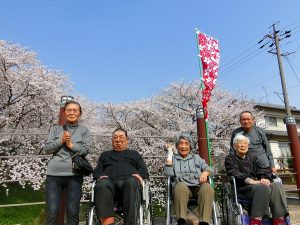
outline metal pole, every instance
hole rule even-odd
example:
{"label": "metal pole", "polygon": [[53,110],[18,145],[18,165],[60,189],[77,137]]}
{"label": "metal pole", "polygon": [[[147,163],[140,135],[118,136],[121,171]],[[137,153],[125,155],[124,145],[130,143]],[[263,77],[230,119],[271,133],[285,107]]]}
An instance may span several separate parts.
{"label": "metal pole", "polygon": [[293,157],[293,164],[294,170],[296,174],[296,185],[297,185],[299,200],[300,198],[300,190],[299,192],[300,186],[300,146],[295,119],[291,114],[286,86],[286,85],[281,58],[281,54],[279,46],[279,41],[275,27],[275,24],[273,24],[273,30],[275,43],[279,68],[281,81],[284,100],[285,105],[286,113],[285,121],[289,140],[290,141],[290,145],[291,153]]}
{"label": "metal pole", "polygon": [[210,164],[209,160],[208,149],[206,133],[206,127],[204,117],[204,112],[203,108],[197,108],[196,111],[197,130],[198,138],[198,150],[200,157],[204,159],[208,165]]}
{"label": "metal pole", "polygon": [[[66,193],[65,189],[63,189],[61,195],[60,203],[60,207],[57,220],[58,224],[59,225],[64,225],[64,219],[66,204]],[[61,97],[60,108],[58,122],[59,125],[65,125],[67,121],[64,115],[64,106],[66,102],[73,100],[73,97],[71,96],[63,96]]]}

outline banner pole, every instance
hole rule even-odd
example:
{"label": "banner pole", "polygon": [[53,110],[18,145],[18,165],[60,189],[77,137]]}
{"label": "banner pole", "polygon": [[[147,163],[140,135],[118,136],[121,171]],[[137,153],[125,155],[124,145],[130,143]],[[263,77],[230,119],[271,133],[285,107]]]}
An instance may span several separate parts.
{"label": "banner pole", "polygon": [[[197,128],[198,140],[198,151],[200,156],[210,165],[211,165],[210,148],[209,140],[208,127],[207,121],[203,118],[205,113],[201,102],[201,107],[196,109]],[[200,88],[202,91],[204,89],[203,74],[203,67],[201,59],[200,50],[199,45],[200,47],[199,38],[199,33],[200,33],[198,29],[195,29],[196,35],[197,45],[198,55],[199,69],[200,77],[201,81]]]}

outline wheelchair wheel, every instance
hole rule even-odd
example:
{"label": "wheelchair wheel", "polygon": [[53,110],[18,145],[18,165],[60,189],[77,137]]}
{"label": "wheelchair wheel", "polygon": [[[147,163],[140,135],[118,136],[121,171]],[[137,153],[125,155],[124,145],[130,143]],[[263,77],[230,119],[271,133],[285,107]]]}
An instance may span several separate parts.
{"label": "wheelchair wheel", "polygon": [[151,201],[151,193],[152,192],[148,191],[148,196],[144,201],[142,205],[143,209],[142,214],[143,212],[143,225],[154,225],[153,211]]}
{"label": "wheelchair wheel", "polygon": [[86,225],[100,225],[100,223],[96,216],[95,211],[95,206],[93,205],[92,204],[89,208],[87,215]]}
{"label": "wheelchair wheel", "polygon": [[229,183],[226,183],[224,187],[224,197],[225,217],[224,215],[225,220],[225,224],[228,225],[234,225],[235,219],[234,219],[235,217],[234,212],[232,199],[231,186]]}
{"label": "wheelchair wheel", "polygon": [[220,210],[220,205],[216,202],[214,202],[213,205],[213,210],[212,214],[213,212],[212,219],[212,224],[217,225],[221,225],[222,223],[222,216]]}
{"label": "wheelchair wheel", "polygon": [[224,187],[224,198],[225,204],[224,202],[225,207],[225,211],[226,215],[224,216],[226,225],[243,225],[242,221],[242,217],[240,211],[241,211],[240,207],[242,207],[238,204],[234,203],[234,197],[232,193],[231,185],[230,183],[226,183]]}

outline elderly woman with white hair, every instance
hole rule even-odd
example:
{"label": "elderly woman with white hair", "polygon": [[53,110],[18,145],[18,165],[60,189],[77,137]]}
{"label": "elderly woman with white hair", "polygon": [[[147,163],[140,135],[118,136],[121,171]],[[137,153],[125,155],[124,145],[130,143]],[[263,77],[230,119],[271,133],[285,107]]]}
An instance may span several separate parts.
{"label": "elderly woman with white hair", "polygon": [[228,176],[234,176],[236,180],[237,190],[239,198],[252,200],[251,216],[250,225],[261,225],[263,217],[269,217],[269,207],[270,207],[273,219],[273,225],[285,225],[285,218],[288,214],[285,192],[281,183],[273,182],[271,169],[260,168],[257,163],[258,160],[256,156],[252,156],[248,154],[249,140],[248,138],[240,133],[238,133],[233,140],[233,146],[235,150],[235,154],[226,156],[225,161],[225,167]]}
{"label": "elderly woman with white hair", "polygon": [[212,208],[214,197],[214,190],[207,182],[209,175],[212,175],[213,171],[211,167],[197,154],[192,153],[193,143],[191,137],[185,133],[179,136],[176,146],[178,153],[173,154],[172,147],[167,145],[168,154],[165,169],[165,174],[174,178],[174,208],[177,219],[177,224],[182,225],[187,224],[186,220],[187,216],[187,207],[189,198],[193,196],[197,197],[197,200],[199,212],[199,224],[204,225],[208,225],[212,215]]}

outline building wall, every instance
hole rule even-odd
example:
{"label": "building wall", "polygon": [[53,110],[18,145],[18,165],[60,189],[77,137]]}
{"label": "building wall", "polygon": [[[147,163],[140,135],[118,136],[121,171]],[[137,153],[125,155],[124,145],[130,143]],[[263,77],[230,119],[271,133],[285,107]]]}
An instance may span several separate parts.
{"label": "building wall", "polygon": [[278,159],[275,158],[279,158],[281,156],[281,152],[278,144],[278,141],[269,141],[272,153],[273,153],[274,161],[276,169],[277,168],[281,167],[280,166],[278,162]]}
{"label": "building wall", "polygon": [[[279,136],[271,135],[269,138],[270,147],[273,154],[274,159],[276,168],[280,168],[287,167],[287,159],[279,159],[277,158],[283,157],[287,157],[287,155],[290,155],[290,150],[288,145],[289,141],[288,136]],[[260,106],[256,107],[265,113],[265,116],[270,117],[274,117],[276,118],[277,126],[269,125],[271,124],[266,123],[266,121],[259,121],[263,124],[265,124],[265,130],[274,131],[282,131],[286,132],[286,125],[284,122],[284,120],[286,113],[284,109],[272,108]],[[300,112],[299,110],[297,111],[292,111],[292,115],[295,117],[297,124],[297,131],[300,132]],[[282,149],[280,149],[280,145],[281,147]],[[286,152],[289,151],[288,153]]]}

